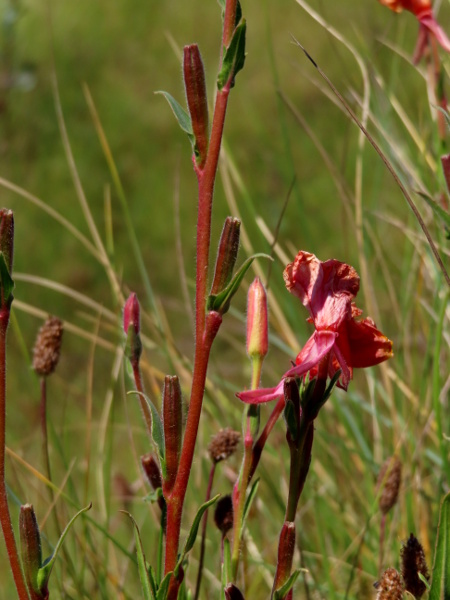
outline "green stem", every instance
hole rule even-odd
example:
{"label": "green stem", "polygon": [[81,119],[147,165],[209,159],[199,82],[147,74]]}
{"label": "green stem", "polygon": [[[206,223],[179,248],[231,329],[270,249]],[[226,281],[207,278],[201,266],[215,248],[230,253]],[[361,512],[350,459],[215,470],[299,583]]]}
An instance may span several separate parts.
{"label": "green stem", "polygon": [[6,430],[6,335],[9,319],[10,312],[9,308],[2,307],[0,310],[0,521],[11,568],[19,599],[22,600],[29,600],[29,596],[25,582],[17,550],[8,504],[5,479]]}

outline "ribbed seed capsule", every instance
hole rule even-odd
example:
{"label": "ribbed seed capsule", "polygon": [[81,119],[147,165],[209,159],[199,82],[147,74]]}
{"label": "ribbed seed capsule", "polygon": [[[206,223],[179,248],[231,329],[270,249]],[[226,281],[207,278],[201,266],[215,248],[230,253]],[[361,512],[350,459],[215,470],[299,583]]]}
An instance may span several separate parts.
{"label": "ribbed seed capsule", "polygon": [[163,421],[165,444],[165,448],[166,478],[164,482],[165,488],[170,490],[174,484],[178,469],[182,442],[182,396],[179,381],[177,376],[166,376],[164,381],[163,400]]}
{"label": "ribbed seed capsule", "polygon": [[34,600],[47,598],[47,586],[43,589],[40,588],[38,580],[38,572],[42,565],[41,537],[35,513],[32,504],[21,505],[19,521],[20,546],[22,563],[27,586],[33,599]]}
{"label": "ribbed seed capsule", "polygon": [[209,123],[207,99],[204,68],[199,48],[195,43],[184,47],[184,56],[183,65],[184,79],[187,101],[192,124],[192,128],[195,139],[195,148],[196,162],[198,167],[202,168],[206,162],[209,140]]}

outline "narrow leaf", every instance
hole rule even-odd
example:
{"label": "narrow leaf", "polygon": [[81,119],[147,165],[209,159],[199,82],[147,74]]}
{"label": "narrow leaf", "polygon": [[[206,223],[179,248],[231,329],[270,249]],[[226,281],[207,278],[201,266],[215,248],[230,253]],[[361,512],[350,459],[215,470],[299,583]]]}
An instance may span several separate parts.
{"label": "narrow leaf", "polygon": [[132,389],[128,394],[134,394],[142,396],[145,400],[151,412],[152,417],[151,434],[153,441],[157,447],[162,473],[165,478],[165,450],[164,431],[162,421],[156,408],[150,399],[143,393]]}
{"label": "narrow leaf", "polygon": [[437,202],[432,199],[427,195],[419,192],[419,194],[427,203],[432,209],[435,214],[440,220],[443,224],[446,231],[446,236],[448,240],[450,237],[450,213],[441,207]]}
{"label": "narrow leaf", "polygon": [[177,565],[175,569],[176,574],[184,559],[186,555],[192,548],[194,544],[197,535],[200,522],[205,511],[217,501],[221,494],[218,494],[211,499],[200,506],[195,517],[185,543],[184,548],[179,558]]}
{"label": "narrow leaf", "polygon": [[170,580],[172,576],[172,572],[170,572],[165,576],[160,585],[156,596],[156,600],[166,600],[169,587]]}
{"label": "narrow leaf", "polygon": [[229,46],[226,50],[223,59],[222,67],[217,80],[218,89],[222,90],[225,85],[234,86],[234,81],[237,74],[244,66],[245,56],[246,20],[243,20],[236,28]]}
{"label": "narrow leaf", "polygon": [[191,120],[189,115],[185,109],[167,92],[163,91],[158,91],[154,93],[163,95],[166,99],[176,118],[178,123],[183,131],[189,135],[193,136],[193,132]]}
{"label": "narrow leaf", "polygon": [[91,509],[92,505],[91,502],[88,506],[78,511],[70,521],[64,530],[59,539],[52,555],[45,560],[42,567],[41,567],[38,572],[37,580],[40,590],[46,587],[48,583],[50,575],[56,559],[57,555],[66,536],[69,531],[77,518],[83,513]]}
{"label": "narrow leaf", "polygon": [[287,595],[294,585],[301,571],[302,570],[298,569],[293,572],[289,578],[284,584],[284,585],[277,589],[274,594],[274,600],[283,600]]}
{"label": "narrow leaf", "polygon": [[259,486],[260,478],[257,478],[254,482],[251,488],[248,496],[245,503],[242,520],[241,535],[242,535],[249,512],[256,495]]}
{"label": "narrow leaf", "polygon": [[225,537],[223,544],[223,556],[222,577],[223,589],[227,583],[232,581],[233,578],[232,569],[231,550],[229,538]]}
{"label": "narrow leaf", "polygon": [[450,600],[450,493],[448,493],[443,500],[441,505],[439,523],[435,552],[431,587],[429,596],[429,600]]}
{"label": "narrow leaf", "polygon": [[142,542],[138,526],[133,516],[128,512],[122,509],[121,512],[127,515],[133,523],[134,529],[136,550],[139,574],[143,595],[146,600],[155,600],[155,593],[154,580],[152,585],[151,579],[147,570],[145,557],[143,549]]}
{"label": "narrow leaf", "polygon": [[259,258],[267,258],[270,260],[274,260],[268,255],[261,252],[250,257],[245,261],[234,275],[226,288],[216,295],[209,295],[207,302],[207,309],[216,311],[224,314],[228,309],[232,298],[238,290],[241,283],[246,273],[250,267],[254,259]]}

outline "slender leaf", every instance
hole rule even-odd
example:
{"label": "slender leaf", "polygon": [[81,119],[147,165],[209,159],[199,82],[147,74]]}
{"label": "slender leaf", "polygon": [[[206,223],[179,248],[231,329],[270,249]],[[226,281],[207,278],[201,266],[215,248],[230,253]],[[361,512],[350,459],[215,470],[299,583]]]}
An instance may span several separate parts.
{"label": "slender leaf", "polygon": [[302,570],[298,569],[293,572],[289,578],[284,584],[284,585],[277,589],[274,594],[274,600],[283,600],[287,595],[294,585],[301,571]]}
{"label": "slender leaf", "polygon": [[443,500],[441,506],[434,560],[431,588],[429,596],[429,600],[450,600],[450,493],[448,493]]}
{"label": "slender leaf", "polygon": [[139,574],[143,595],[146,600],[155,600],[155,593],[154,580],[153,585],[146,565],[146,561],[143,549],[142,542],[138,526],[133,516],[128,512],[123,510],[119,511],[127,515],[133,523],[134,529],[136,550]]}
{"label": "slender leaf", "polygon": [[161,583],[156,596],[156,600],[165,600],[167,597],[167,595],[169,587],[170,580],[172,576],[172,572],[169,572],[164,578]]}
{"label": "slender leaf", "polygon": [[185,109],[167,92],[163,91],[158,91],[154,93],[163,95],[166,99],[176,118],[179,125],[184,132],[187,133],[192,142],[194,138],[191,119],[189,115]]}
{"label": "slender leaf", "polygon": [[249,512],[256,495],[259,486],[260,478],[257,478],[254,482],[251,488],[248,496],[245,503],[242,520],[241,535],[242,535]]}
{"label": "slender leaf", "polygon": [[236,28],[229,46],[226,50],[224,56],[221,70],[218,76],[217,83],[219,90],[222,90],[225,85],[234,86],[234,81],[237,74],[244,66],[245,56],[246,20],[244,19]]}
{"label": "slender leaf", "polygon": [[153,441],[158,449],[160,463],[163,476],[165,476],[165,450],[164,431],[162,421],[156,408],[150,399],[143,393],[135,390],[132,390],[127,393],[141,395],[145,400],[151,412],[152,417],[151,434]]}

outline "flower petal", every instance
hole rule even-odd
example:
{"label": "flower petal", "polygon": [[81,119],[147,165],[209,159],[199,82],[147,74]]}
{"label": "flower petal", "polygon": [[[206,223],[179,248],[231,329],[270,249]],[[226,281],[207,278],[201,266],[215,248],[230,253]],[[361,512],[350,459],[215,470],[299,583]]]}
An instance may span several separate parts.
{"label": "flower petal", "polygon": [[318,364],[332,349],[337,337],[336,333],[332,331],[315,331],[306,343],[296,359],[296,366],[288,370],[282,377],[300,377],[304,375]]}
{"label": "flower petal", "polygon": [[[359,368],[363,368],[373,366],[393,357],[393,343],[377,329],[374,322],[369,317],[360,321],[351,320],[346,323],[346,335],[351,356],[349,361],[352,367]],[[341,349],[341,335],[338,342]]]}
{"label": "flower petal", "polygon": [[430,14],[420,18],[420,23],[430,31],[436,38],[438,42],[446,52],[450,52],[450,40],[444,31],[440,26],[435,19],[432,14]]}
{"label": "flower petal", "polygon": [[285,283],[288,290],[299,298],[310,313],[317,329],[336,329],[343,320],[351,317],[351,302],[359,290],[359,277],[353,267],[333,259],[323,262],[319,260],[312,254],[300,250],[293,263],[287,266],[284,272]]}
{"label": "flower petal", "polygon": [[272,388],[261,388],[254,390],[249,390],[237,393],[235,394],[239,399],[245,403],[250,404],[259,404],[268,402],[277,399],[284,396],[284,380],[283,378],[276,387]]}

